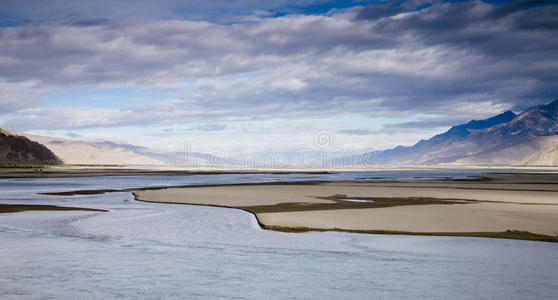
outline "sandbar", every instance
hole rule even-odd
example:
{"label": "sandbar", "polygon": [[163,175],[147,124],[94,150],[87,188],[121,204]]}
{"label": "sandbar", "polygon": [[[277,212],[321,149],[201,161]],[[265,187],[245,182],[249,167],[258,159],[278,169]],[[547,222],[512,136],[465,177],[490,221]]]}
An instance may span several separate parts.
{"label": "sandbar", "polygon": [[[136,200],[150,202],[216,206],[240,209],[253,213],[263,228],[285,231],[300,232],[309,230],[378,233],[470,236],[521,239],[558,242],[558,175],[543,175],[522,174],[514,176],[494,175],[481,180],[463,181],[448,180],[422,181],[364,181],[230,185],[222,186],[186,187],[139,191],[134,193]],[[356,199],[370,201],[346,201]]]}

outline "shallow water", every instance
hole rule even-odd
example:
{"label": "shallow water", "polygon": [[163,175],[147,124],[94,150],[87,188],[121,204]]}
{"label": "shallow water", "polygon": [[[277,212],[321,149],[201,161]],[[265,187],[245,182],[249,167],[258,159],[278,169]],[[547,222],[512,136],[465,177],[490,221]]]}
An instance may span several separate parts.
{"label": "shallow water", "polygon": [[357,199],[350,198],[347,198],[343,199],[339,199],[342,201],[354,202],[363,203],[374,203],[374,201],[373,200]]}
{"label": "shallow water", "polygon": [[[537,242],[475,238],[372,235],[329,232],[315,232],[299,234],[260,230],[253,216],[243,211],[211,207],[146,203],[134,201],[130,193],[113,193],[97,195],[59,196],[38,195],[37,192],[175,185],[298,180],[332,180],[374,176],[386,178],[386,174],[353,172],[327,175],[230,175],[142,176],[0,180],[0,203],[48,204],[109,209],[106,213],[74,211],[26,212],[0,215],[0,294],[2,299],[26,298],[156,298],[325,299],[399,298],[478,299],[506,298],[511,299],[555,298],[558,291],[558,244]],[[423,177],[460,177],[468,174],[453,172],[418,174]],[[413,178],[416,174],[402,173],[388,175],[394,178]]]}

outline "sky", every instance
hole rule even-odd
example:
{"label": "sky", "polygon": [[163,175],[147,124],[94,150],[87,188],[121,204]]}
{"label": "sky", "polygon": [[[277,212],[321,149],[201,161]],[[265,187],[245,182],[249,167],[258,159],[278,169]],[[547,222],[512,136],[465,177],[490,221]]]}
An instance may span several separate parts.
{"label": "sky", "polygon": [[2,0],[0,7],[0,127],[10,130],[80,140],[106,139],[171,151],[185,147],[197,151],[247,151],[309,149],[333,151],[366,151],[409,145],[472,119],[482,119],[510,110],[517,112],[534,105],[550,102],[558,98],[558,1],[329,1],[325,0],[275,1],[148,1],[144,0],[128,1]]}

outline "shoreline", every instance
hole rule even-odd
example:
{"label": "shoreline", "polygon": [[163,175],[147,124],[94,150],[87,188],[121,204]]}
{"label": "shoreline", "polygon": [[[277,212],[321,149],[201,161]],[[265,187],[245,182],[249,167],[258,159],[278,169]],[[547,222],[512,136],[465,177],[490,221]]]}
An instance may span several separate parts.
{"label": "shoreline", "polygon": [[100,168],[92,167],[51,167],[47,168],[0,168],[0,178],[59,178],[82,177],[115,176],[169,175],[216,175],[239,174],[328,174],[333,171],[319,170],[301,170],[297,171],[293,170],[240,170],[204,169],[200,170],[192,169],[183,169],[175,170],[166,168],[162,169],[154,168],[133,168],[117,167],[113,168],[99,167]]}
{"label": "shoreline", "polygon": [[[196,168],[180,168],[164,166],[143,166],[139,165],[135,166],[109,166],[105,165],[93,166],[62,166],[52,165],[42,167],[29,165],[31,166],[13,167],[0,167],[0,178],[56,178],[79,177],[110,176],[130,176],[153,175],[214,175],[237,174],[327,174],[343,172],[364,172],[387,171],[408,171],[461,170],[483,170],[485,175],[518,174],[541,175],[554,175],[558,174],[558,167],[546,166],[374,166],[359,168],[279,168],[228,168],[218,167]],[[509,172],[500,172],[496,170],[509,170]]]}

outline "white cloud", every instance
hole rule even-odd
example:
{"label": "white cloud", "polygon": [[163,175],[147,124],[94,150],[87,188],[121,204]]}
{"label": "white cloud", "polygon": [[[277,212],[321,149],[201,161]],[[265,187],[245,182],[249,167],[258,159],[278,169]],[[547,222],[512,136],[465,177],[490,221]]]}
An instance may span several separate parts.
{"label": "white cloud", "polygon": [[[290,15],[271,19],[262,11],[247,23],[220,25],[204,21],[165,20],[161,21],[110,21],[86,26],[46,23],[37,26],[4,28],[0,30],[0,91],[1,111],[11,114],[2,118],[1,125],[17,129],[111,127],[115,126],[194,123],[201,121],[259,120],[269,118],[297,119],[348,113],[370,116],[400,116],[418,114],[441,117],[453,114],[473,118],[505,109],[532,105],[525,100],[533,99],[542,102],[556,97],[558,35],[544,11],[557,8],[536,8],[503,13],[500,7],[478,2],[435,4],[430,8],[410,13],[406,6],[381,10],[359,8],[323,15]],[[78,85],[106,87],[133,87],[145,90],[167,89],[180,91],[183,95],[172,100],[134,106],[121,110],[39,106],[34,99],[50,90]]]}
{"label": "white cloud", "polygon": [[7,82],[0,81],[0,115],[15,112],[24,109],[33,107],[38,105],[35,99],[46,92],[47,90],[39,84],[39,82],[35,80],[27,80],[29,81]]}

